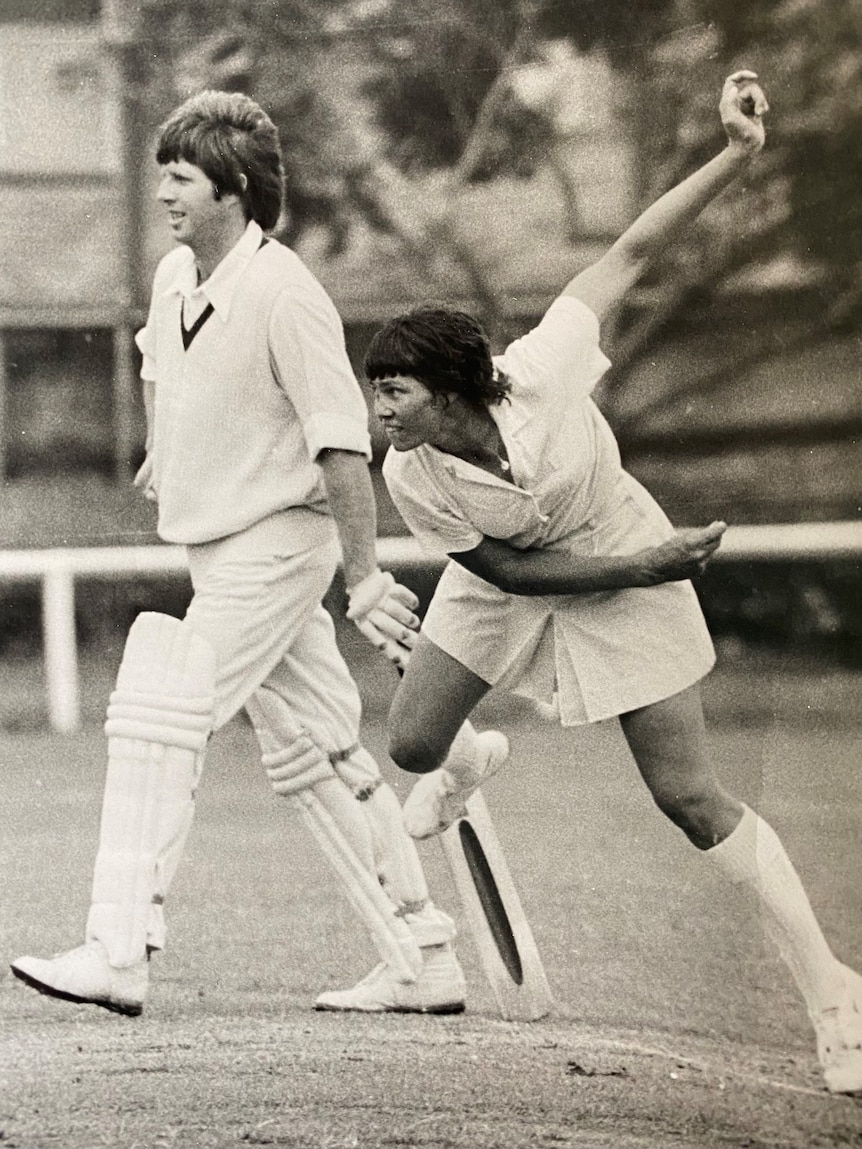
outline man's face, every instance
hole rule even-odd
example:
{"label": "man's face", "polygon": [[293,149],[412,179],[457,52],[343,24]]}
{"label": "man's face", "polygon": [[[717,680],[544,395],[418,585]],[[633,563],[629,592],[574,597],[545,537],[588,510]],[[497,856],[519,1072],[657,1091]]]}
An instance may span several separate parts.
{"label": "man's face", "polygon": [[216,236],[224,225],[226,206],[225,199],[215,200],[215,185],[199,167],[183,160],[176,160],[161,166],[161,178],[156,198],[166,207],[172,237],[178,242],[194,247],[211,236]]}

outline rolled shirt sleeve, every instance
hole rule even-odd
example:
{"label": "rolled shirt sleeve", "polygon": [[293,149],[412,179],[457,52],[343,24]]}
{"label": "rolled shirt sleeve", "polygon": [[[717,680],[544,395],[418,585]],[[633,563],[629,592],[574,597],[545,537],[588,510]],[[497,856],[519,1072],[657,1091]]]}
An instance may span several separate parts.
{"label": "rolled shirt sleeve", "polygon": [[342,324],[334,305],[321,287],[310,281],[286,287],[277,297],[270,316],[268,333],[271,359],[275,375],[297,414],[311,459],[315,460],[323,449],[339,449],[359,453],[370,461],[371,451],[367,406],[347,355]]}

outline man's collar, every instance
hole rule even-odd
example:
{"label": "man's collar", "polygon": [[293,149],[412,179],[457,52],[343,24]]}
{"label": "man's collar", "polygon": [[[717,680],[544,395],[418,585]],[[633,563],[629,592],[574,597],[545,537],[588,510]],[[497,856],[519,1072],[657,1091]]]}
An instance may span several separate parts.
{"label": "man's collar", "polygon": [[165,294],[180,294],[188,298],[196,289],[202,293],[223,321],[227,320],[237,285],[242,274],[260,247],[263,240],[263,231],[255,221],[250,221],[240,239],[221,261],[206,281],[198,286],[197,279],[197,267],[190,249],[188,259],[183,261]]}

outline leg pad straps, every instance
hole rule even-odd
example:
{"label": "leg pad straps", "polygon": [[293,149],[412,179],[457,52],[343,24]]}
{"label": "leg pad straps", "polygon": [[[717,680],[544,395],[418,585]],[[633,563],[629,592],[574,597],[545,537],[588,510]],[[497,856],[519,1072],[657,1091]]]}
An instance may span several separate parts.
{"label": "leg pad straps", "polygon": [[298,794],[334,777],[333,768],[328,758],[308,736],[300,735],[287,747],[262,756],[262,761],[274,790],[278,795],[286,797]]}
{"label": "leg pad straps", "polygon": [[261,756],[264,766],[276,793],[292,800],[302,813],[307,826],[343,883],[346,892],[355,909],[367,925],[381,956],[389,965],[398,980],[407,983],[415,981],[423,962],[418,945],[406,923],[397,914],[395,905],[386,895],[377,877],[364,865],[351,840],[351,822],[357,818],[360,807],[337,775],[328,757],[308,736],[302,734],[287,747]]}
{"label": "leg pad straps", "polygon": [[105,731],[108,736],[139,740],[173,746],[199,753],[205,748],[212,724],[212,696],[182,699],[179,706],[176,699],[158,695],[116,690],[112,693],[107,711]]}

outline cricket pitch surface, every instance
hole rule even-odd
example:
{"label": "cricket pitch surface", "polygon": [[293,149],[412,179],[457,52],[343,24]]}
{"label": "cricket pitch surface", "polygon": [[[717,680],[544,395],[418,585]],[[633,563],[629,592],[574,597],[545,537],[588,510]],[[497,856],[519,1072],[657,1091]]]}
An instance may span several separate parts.
{"label": "cricket pitch surface", "polygon": [[[376,963],[375,953],[300,820],[268,788],[249,725],[239,718],[213,738],[188,849],[168,903],[169,947],[154,959],[145,1014],[136,1020],[42,997],[11,977],[7,963],[26,952],[44,956],[81,943],[104,777],[104,740],[96,722],[66,738],[35,729],[0,734],[0,873],[0,1145],[5,1149],[230,1149],[259,1145],[303,1149],[557,1149],[804,1149],[862,1146],[862,1099],[829,1096],[822,1083],[809,1022],[791,979],[765,938],[753,902],[721,880],[653,806],[614,723],[566,733],[521,708],[492,698],[477,715],[477,727],[501,725],[512,738],[512,759],[484,791],[556,997],[554,1013],[538,1023],[501,1022],[468,933],[457,942],[468,985],[467,1012],[453,1017],[335,1015],[311,1009],[317,992],[355,982]],[[859,674],[768,672],[718,671],[705,688],[716,759],[725,784],[773,823],[798,867],[824,929],[840,959],[862,969],[862,781],[859,776]],[[427,841],[419,847],[435,900],[460,921],[460,911],[439,844]],[[367,693],[366,745],[383,758],[383,693],[376,678]],[[387,762],[384,771],[403,800],[411,783]]]}

